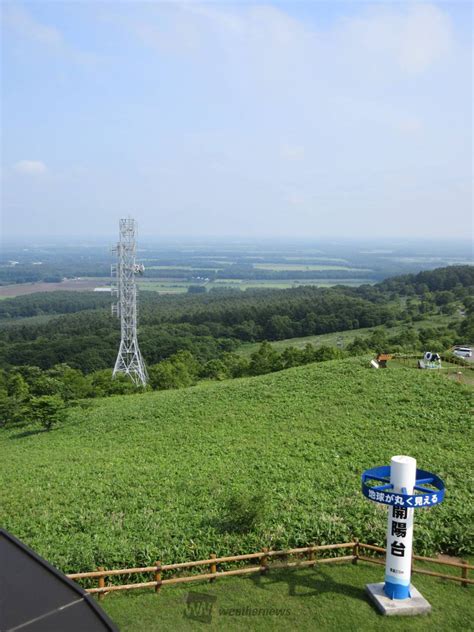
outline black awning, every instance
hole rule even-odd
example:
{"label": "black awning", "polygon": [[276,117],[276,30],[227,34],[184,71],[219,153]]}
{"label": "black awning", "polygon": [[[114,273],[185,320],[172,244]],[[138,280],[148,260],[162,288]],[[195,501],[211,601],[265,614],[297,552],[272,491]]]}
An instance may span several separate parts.
{"label": "black awning", "polygon": [[90,595],[82,588],[42,558],[35,552],[5,530],[0,529],[0,632],[102,632],[107,631],[118,632],[118,628],[107,616]]}

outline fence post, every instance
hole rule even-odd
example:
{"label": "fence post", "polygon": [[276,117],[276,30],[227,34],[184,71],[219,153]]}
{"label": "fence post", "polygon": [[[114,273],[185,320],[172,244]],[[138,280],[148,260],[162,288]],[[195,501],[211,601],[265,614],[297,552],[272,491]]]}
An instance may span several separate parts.
{"label": "fence post", "polygon": [[263,551],[264,555],[261,556],[260,561],[261,570],[261,574],[264,574],[268,572],[268,556],[264,554],[266,553],[270,550],[266,547],[265,547],[261,550]]}
{"label": "fence post", "polygon": [[357,563],[359,556],[359,541],[356,537],[356,539],[354,539],[353,553],[354,559],[352,560],[352,564],[357,564]]}
{"label": "fence post", "polygon": [[[210,572],[212,573],[216,573],[217,571],[217,567],[216,563],[211,563],[210,566]],[[210,558],[214,559],[217,557],[216,554],[212,554],[211,553]],[[211,577],[210,582],[214,582],[216,578],[212,578]]]}
{"label": "fence post", "polygon": [[[310,560],[310,561],[314,560],[314,551],[315,550],[311,549],[310,550],[308,553],[308,560]],[[312,543],[310,546],[314,546]]]}
{"label": "fence post", "polygon": [[155,592],[157,593],[160,591],[161,587],[162,576],[161,571],[161,563],[160,561],[156,561],[156,562],[155,580],[157,583],[155,587]]}
{"label": "fence post", "polygon": [[[461,560],[461,562],[464,566],[465,565],[461,570],[461,575],[463,579],[467,579],[468,577],[468,570],[467,566],[468,562],[465,560]],[[465,582],[461,582],[461,584],[463,587],[467,587],[469,583]]]}
{"label": "fence post", "polygon": [[[104,588],[105,586],[105,580],[104,576],[100,576],[98,579],[98,584],[99,588]],[[105,595],[106,594],[102,592],[98,594],[98,598],[100,601],[104,599]],[[97,568],[100,572],[105,570],[103,566],[101,566]]]}

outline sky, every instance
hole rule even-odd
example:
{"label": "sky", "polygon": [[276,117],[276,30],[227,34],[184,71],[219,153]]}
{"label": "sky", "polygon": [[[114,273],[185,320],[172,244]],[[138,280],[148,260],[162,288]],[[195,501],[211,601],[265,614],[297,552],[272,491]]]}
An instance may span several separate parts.
{"label": "sky", "polygon": [[468,238],[472,235],[472,12],[471,2],[281,2],[100,2],[6,2],[2,3],[2,89],[1,192],[3,239],[54,236],[98,237],[116,234],[119,217],[135,216],[145,236],[221,237]]}

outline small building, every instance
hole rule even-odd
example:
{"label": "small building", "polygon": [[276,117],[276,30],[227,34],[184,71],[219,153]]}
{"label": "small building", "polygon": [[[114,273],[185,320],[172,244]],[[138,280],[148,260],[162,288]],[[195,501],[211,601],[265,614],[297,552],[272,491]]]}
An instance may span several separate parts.
{"label": "small building", "polygon": [[376,360],[380,368],[387,368],[387,361],[391,360],[393,356],[390,354],[384,354],[382,353],[377,356]]}

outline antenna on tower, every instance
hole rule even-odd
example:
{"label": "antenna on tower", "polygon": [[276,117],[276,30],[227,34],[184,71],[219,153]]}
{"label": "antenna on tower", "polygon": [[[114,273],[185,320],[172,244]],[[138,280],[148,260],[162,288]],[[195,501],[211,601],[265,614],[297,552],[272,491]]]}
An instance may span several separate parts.
{"label": "antenna on tower", "polygon": [[113,280],[111,289],[112,295],[117,297],[117,302],[112,305],[112,314],[120,317],[121,327],[121,341],[113,372],[113,378],[119,373],[127,374],[135,384],[145,386],[148,380],[145,364],[139,348],[137,336],[137,291],[135,278],[136,274],[143,274],[144,266],[136,263],[136,223],[134,219],[129,218],[120,220],[120,238],[117,246],[111,250],[117,254],[117,264],[111,265],[111,272]]}

